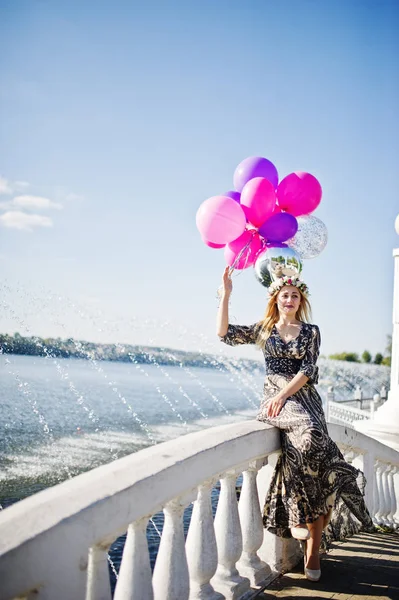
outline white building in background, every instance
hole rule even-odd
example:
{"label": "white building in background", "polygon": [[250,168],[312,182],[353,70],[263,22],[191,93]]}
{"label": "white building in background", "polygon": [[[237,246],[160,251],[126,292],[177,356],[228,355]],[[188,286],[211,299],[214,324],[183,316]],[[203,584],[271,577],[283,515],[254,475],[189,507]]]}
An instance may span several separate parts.
{"label": "white building in background", "polygon": [[[357,421],[354,425],[355,429],[380,441],[399,451],[399,248],[395,248],[393,252],[394,260],[394,281],[393,304],[393,320],[391,372],[390,387],[387,401],[376,411],[372,420]],[[399,214],[395,222],[395,229],[399,236]]]}

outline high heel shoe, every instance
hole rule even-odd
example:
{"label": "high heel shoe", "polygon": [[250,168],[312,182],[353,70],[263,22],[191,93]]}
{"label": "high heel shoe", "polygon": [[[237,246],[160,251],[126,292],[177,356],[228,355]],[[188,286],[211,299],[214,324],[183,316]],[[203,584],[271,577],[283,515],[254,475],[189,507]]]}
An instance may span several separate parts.
{"label": "high heel shoe", "polygon": [[305,527],[291,527],[290,529],[292,537],[298,540],[303,541],[304,541],[310,538],[310,531]]}
{"label": "high heel shoe", "polygon": [[306,579],[307,579],[313,582],[317,582],[320,580],[321,576],[321,569],[315,570],[309,569],[306,567],[307,559],[307,548],[306,541],[303,542],[304,562],[304,572]]}

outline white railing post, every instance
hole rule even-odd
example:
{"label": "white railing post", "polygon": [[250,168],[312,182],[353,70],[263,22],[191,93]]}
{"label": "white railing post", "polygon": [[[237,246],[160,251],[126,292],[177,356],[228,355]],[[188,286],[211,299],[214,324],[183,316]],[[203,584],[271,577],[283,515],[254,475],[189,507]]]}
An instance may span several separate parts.
{"label": "white railing post", "polygon": [[118,579],[113,600],[153,600],[152,576],[146,534],[148,518],[144,518],[129,525]]}
{"label": "white railing post", "polygon": [[362,406],[363,392],[359,384],[357,384],[355,388],[354,397],[354,398],[356,401],[356,407],[361,410]]}
{"label": "white railing post", "polygon": [[377,495],[378,499],[378,509],[375,515],[375,521],[379,526],[384,524],[382,517],[385,511],[384,485],[383,484],[383,474],[387,466],[387,465],[381,462],[382,461],[377,461],[376,466]]}
{"label": "white railing post", "polygon": [[390,473],[394,466],[390,464],[386,464],[384,471],[382,475],[382,485],[384,497],[384,509],[381,515],[381,519],[384,526],[390,527],[391,523],[389,519],[389,515],[391,511],[391,498],[389,484],[389,479]]}
{"label": "white railing post", "polygon": [[216,590],[221,592],[224,596],[226,600],[235,600],[241,597],[250,587],[249,580],[240,576],[236,567],[236,564],[240,557],[242,552],[242,536],[238,511],[236,492],[236,485],[237,473],[234,471],[228,471],[222,475],[220,479],[221,489],[214,523],[218,554],[218,565],[217,570],[212,582]]}
{"label": "white railing post", "polygon": [[371,517],[374,521],[374,516],[377,510],[376,505],[377,497],[376,499],[377,492],[376,483],[375,460],[375,454],[371,451],[367,451],[363,456],[363,462],[362,469],[366,480],[365,495],[365,503],[369,511]]}
{"label": "white railing post", "polygon": [[389,512],[387,516],[387,520],[390,527],[396,528],[396,525],[394,517],[396,512],[397,506],[397,500],[395,494],[394,478],[396,473],[398,472],[398,467],[391,464],[388,474],[388,494],[390,501],[390,508]]}
{"label": "white railing post", "polygon": [[160,544],[153,575],[154,600],[188,600],[189,596],[189,579],[188,568],[185,551],[185,544],[182,518],[184,510],[184,507],[177,498],[167,504],[164,509],[165,520]]}
{"label": "white railing post", "polygon": [[326,397],[325,410],[325,418],[326,422],[330,422],[330,402],[334,402],[335,395],[333,386],[329,386],[328,389]]}
{"label": "white railing post", "polygon": [[193,510],[186,542],[186,551],[190,580],[190,600],[218,600],[223,599],[223,596],[215,591],[210,582],[216,571],[218,562],[216,540],[214,529],[211,500],[211,492],[214,481],[210,480],[199,486],[197,498],[194,502]]}
{"label": "white railing post", "polygon": [[399,465],[398,467],[397,465],[396,470],[393,474],[392,482],[393,492],[394,496],[396,500],[396,511],[393,516],[394,527],[396,528],[399,527]]}
{"label": "white railing post", "polygon": [[257,474],[264,462],[263,458],[250,463],[248,467],[243,473],[243,483],[238,507],[243,539],[243,551],[238,564],[239,572],[250,580],[251,586],[257,586],[272,574],[270,567],[260,559],[257,553],[263,542],[263,524],[256,482]]}
{"label": "white railing post", "polygon": [[87,587],[85,600],[111,600],[110,580],[108,562],[108,553],[109,543],[106,546],[98,545],[91,547],[89,551],[87,574]]}

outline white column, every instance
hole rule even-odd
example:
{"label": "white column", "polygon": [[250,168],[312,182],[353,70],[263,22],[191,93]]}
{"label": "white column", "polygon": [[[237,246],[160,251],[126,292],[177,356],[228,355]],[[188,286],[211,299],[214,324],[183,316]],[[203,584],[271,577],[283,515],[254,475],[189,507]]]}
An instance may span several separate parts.
{"label": "white column", "polygon": [[186,542],[186,551],[190,580],[190,600],[220,600],[224,597],[215,591],[210,582],[216,571],[218,562],[216,540],[214,529],[211,501],[211,492],[214,481],[209,481],[199,486],[198,491],[197,499],[195,500]]}
{"label": "white column", "polygon": [[184,511],[184,507],[177,499],[167,504],[164,509],[165,521],[158,553],[154,570],[153,578],[154,600],[188,600],[189,596],[189,576],[185,550],[185,544],[182,517]]}
{"label": "white column", "polygon": [[[393,306],[392,358],[391,359],[391,373],[390,388],[387,401],[380,406],[375,412],[372,420],[359,421],[354,423],[354,428],[368,435],[399,451],[399,247],[393,250],[394,262],[394,283]],[[399,214],[395,222],[395,228],[399,236]]]}
{"label": "white column", "polygon": [[383,517],[385,510],[386,505],[384,495],[383,474],[387,467],[387,464],[377,461],[376,466],[377,493],[378,499],[378,509],[375,515],[375,522],[379,525],[384,525]]}
{"label": "white column", "polygon": [[240,576],[236,567],[236,563],[240,558],[242,551],[242,536],[239,518],[236,494],[236,481],[237,475],[235,471],[224,473],[220,479],[221,489],[214,523],[218,554],[218,566],[217,571],[212,581],[214,588],[222,593],[226,600],[238,600],[250,587],[249,580]]}
{"label": "white column", "polygon": [[393,474],[393,490],[394,496],[396,500],[396,511],[393,516],[394,526],[395,528],[399,527],[399,467],[396,467],[396,471]]}
{"label": "white column", "polygon": [[86,596],[85,600],[111,600],[111,595],[110,580],[108,562],[108,545],[105,547],[97,545],[90,548],[89,553],[87,575],[87,583]]}
{"label": "white column", "polygon": [[394,479],[395,475],[398,471],[398,467],[391,465],[388,474],[388,493],[390,501],[390,508],[389,512],[387,516],[387,520],[390,527],[396,528],[396,525],[394,517],[397,509],[397,501],[395,493]]}
{"label": "white column", "polygon": [[238,564],[239,572],[250,580],[251,586],[257,586],[262,582],[266,580],[271,573],[270,567],[260,559],[257,553],[263,542],[263,526],[256,481],[257,474],[263,463],[263,459],[251,462],[243,474],[243,483],[239,503],[239,512],[243,541],[243,551]]}
{"label": "white column", "polygon": [[129,525],[118,579],[113,600],[153,600],[152,575],[151,570],[146,532],[148,517]]}
{"label": "white column", "polygon": [[363,465],[362,469],[364,473],[366,481],[365,496],[365,502],[368,509],[370,513],[371,518],[373,519],[376,512],[376,483],[375,460],[375,456],[373,452],[367,451],[363,456]]}
{"label": "white column", "polygon": [[390,512],[391,507],[390,494],[388,482],[388,475],[391,469],[391,465],[386,464],[384,469],[382,473],[382,487],[384,499],[384,508],[381,514],[381,519],[384,526],[390,526],[388,518],[388,515]]}

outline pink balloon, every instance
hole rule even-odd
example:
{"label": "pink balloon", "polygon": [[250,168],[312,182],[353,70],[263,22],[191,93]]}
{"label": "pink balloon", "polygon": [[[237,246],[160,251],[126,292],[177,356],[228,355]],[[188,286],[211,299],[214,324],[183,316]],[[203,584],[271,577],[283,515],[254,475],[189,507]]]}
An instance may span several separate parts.
{"label": "pink balloon", "polygon": [[197,212],[196,219],[196,223],[202,237],[209,242],[223,245],[236,239],[244,232],[246,225],[246,218],[243,210],[239,203],[229,197],[219,196],[214,196],[204,201],[200,206]]}
{"label": "pink balloon", "polygon": [[314,211],[320,203],[322,195],[322,189],[320,184],[314,176],[308,173],[302,172],[296,172],[290,174],[283,179],[278,186],[277,191],[277,196],[279,204],[282,210],[296,216],[308,214]]}
{"label": "pink balloon", "polygon": [[207,246],[211,248],[218,249],[225,248],[226,244],[216,244],[212,242],[206,241],[208,240],[203,239],[203,241]]}
{"label": "pink balloon", "polygon": [[[253,230],[246,230],[239,238],[229,243],[225,248],[224,254],[226,261],[229,266],[234,266],[235,269],[244,269],[254,264],[259,253],[264,248],[264,242],[258,233]],[[243,253],[237,262],[236,261],[239,254],[248,243],[248,246]]]}
{"label": "pink balloon", "polygon": [[276,197],[273,185],[269,180],[257,176],[246,183],[241,193],[241,204],[249,222],[258,227],[263,224],[268,217],[272,215],[276,205]]}

